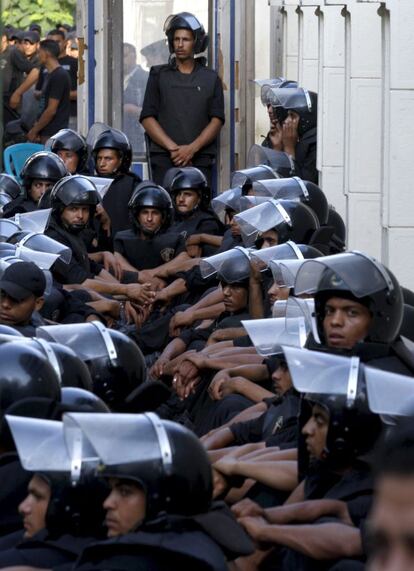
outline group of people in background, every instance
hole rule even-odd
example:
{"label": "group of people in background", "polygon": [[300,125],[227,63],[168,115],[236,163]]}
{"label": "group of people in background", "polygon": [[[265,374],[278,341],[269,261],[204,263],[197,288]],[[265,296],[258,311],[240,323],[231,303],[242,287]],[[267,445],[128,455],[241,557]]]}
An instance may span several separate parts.
{"label": "group of people in background", "polygon": [[[127,133],[105,125],[93,126],[86,140],[67,125],[51,133],[42,121],[49,104],[28,132],[29,140],[44,139],[45,148],[28,157],[17,179],[5,173],[0,175],[0,473],[0,568],[23,566],[37,569],[112,570],[280,570],[313,571],[408,570],[413,565],[414,411],[413,293],[368,252],[346,251],[346,224],[319,186],[316,164],[317,94],[283,77],[260,80],[262,101],[268,111],[270,126],[262,144],[251,147],[246,165],[232,173],[228,189],[212,196],[218,137],[225,120],[222,81],[203,58],[209,39],[197,17],[186,12],[170,16],[165,25],[169,62],[151,67],[142,103],[131,97],[129,112],[141,123],[149,142],[151,179],[143,180],[132,170],[133,149]],[[44,68],[36,81],[49,83],[57,57],[58,31],[39,44]],[[131,62],[124,87],[134,80],[134,49],[126,47]],[[69,74],[58,82],[72,96]]]}

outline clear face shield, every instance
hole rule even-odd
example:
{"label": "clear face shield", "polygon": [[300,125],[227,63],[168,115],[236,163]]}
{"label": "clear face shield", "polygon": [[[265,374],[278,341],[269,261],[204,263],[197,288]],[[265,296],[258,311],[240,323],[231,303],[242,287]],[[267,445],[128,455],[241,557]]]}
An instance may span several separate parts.
{"label": "clear face shield", "polygon": [[[293,161],[289,155],[282,151],[278,151],[255,144],[249,150],[246,164],[248,168],[256,167],[260,165],[265,165],[271,168],[275,174],[274,179],[289,177],[294,171],[295,167]],[[260,180],[271,179],[270,177],[263,177],[255,180]]]}
{"label": "clear face shield", "polygon": [[249,250],[238,246],[230,250],[205,258],[200,261],[200,272],[203,279],[205,279],[219,272],[224,262],[232,262],[236,265],[243,263],[245,259],[250,260]]}
{"label": "clear face shield", "polygon": [[84,178],[86,178],[92,182],[96,187],[101,199],[102,200],[106,194],[114,180],[114,179],[110,178],[100,177],[87,176]]}
{"label": "clear face shield", "polygon": [[0,241],[6,241],[10,238],[15,234],[21,232],[21,228],[16,222],[9,219],[0,219]]}
{"label": "clear face shield", "polygon": [[249,209],[235,216],[236,221],[239,225],[244,245],[247,247],[253,246],[260,234],[276,227],[284,222],[291,225],[291,220],[289,215],[283,206],[274,200],[269,200],[259,205]]}
{"label": "clear face shield", "polygon": [[36,336],[45,340],[59,343],[72,349],[79,358],[84,361],[92,361],[100,358],[107,357],[115,367],[117,364],[117,351],[107,328],[101,322],[95,321],[88,323],[70,324],[46,326],[41,326],[36,329]]}
{"label": "clear face shield", "polygon": [[283,346],[283,350],[289,369],[294,387],[299,392],[307,394],[323,394],[340,395],[344,396],[349,407],[353,405],[358,392],[358,380],[360,369],[360,361],[358,357],[345,357],[328,353],[317,352],[288,346]]}
{"label": "clear face shield", "polygon": [[309,193],[302,179],[298,177],[290,177],[292,178],[287,178],[264,181],[258,181],[253,184],[253,191],[255,196],[268,196],[276,199],[299,200],[303,198],[308,200]]}
{"label": "clear face shield", "polygon": [[242,191],[240,187],[235,187],[228,190],[222,193],[216,197],[211,201],[211,207],[212,209],[223,224],[227,223],[226,222],[226,209],[229,209],[235,212],[240,212],[240,199],[242,195]]}
{"label": "clear face shield", "polygon": [[153,462],[155,472],[162,467],[167,474],[171,473],[172,465],[172,451],[168,436],[162,422],[154,413],[138,414],[132,414],[68,413],[64,415],[63,422],[68,435],[75,434],[80,431],[91,447],[97,454],[102,464],[106,467],[142,462],[148,463]]}
{"label": "clear face shield", "polygon": [[19,213],[14,216],[13,220],[18,224],[22,231],[27,232],[44,233],[48,226],[52,210],[49,208],[45,209],[36,210],[32,212],[24,213]]}
{"label": "clear face shield", "polygon": [[5,415],[13,437],[20,460],[24,469],[31,472],[66,472],[71,476],[74,486],[79,480],[83,466],[88,466],[91,470],[96,466],[98,459],[95,451],[79,430],[68,435],[62,422],[15,416]]}
{"label": "clear face shield", "polygon": [[[295,284],[295,295],[312,294],[316,293],[324,273],[328,269],[332,271],[345,285],[352,294],[358,298],[368,296],[388,288],[389,292],[393,291],[394,287],[391,279],[384,267],[372,258],[360,252],[348,252],[320,258],[306,260],[297,272]],[[332,289],[334,289],[334,283]]]}
{"label": "clear face shield", "polygon": [[272,260],[276,261],[285,260],[292,260],[303,259],[303,255],[297,245],[293,241],[288,241],[282,244],[254,251],[251,252],[251,259],[253,264],[261,271],[266,270]]}
{"label": "clear face shield", "polygon": [[57,255],[62,262],[67,264],[71,261],[72,255],[71,249],[46,235],[39,233],[33,233],[29,232],[19,240],[16,244],[17,247],[25,247],[26,249],[38,252]]}
{"label": "clear face shield", "polygon": [[258,180],[273,179],[277,177],[277,174],[273,171],[271,167],[267,165],[260,164],[256,166],[233,172],[231,180],[231,186],[234,187],[238,186],[241,187],[245,186],[247,184],[253,184],[253,182]]}
{"label": "clear face shield", "polygon": [[384,422],[390,425],[395,425],[398,418],[414,415],[414,378],[378,369],[372,367],[364,366],[364,373],[369,407],[372,412],[379,414]]}

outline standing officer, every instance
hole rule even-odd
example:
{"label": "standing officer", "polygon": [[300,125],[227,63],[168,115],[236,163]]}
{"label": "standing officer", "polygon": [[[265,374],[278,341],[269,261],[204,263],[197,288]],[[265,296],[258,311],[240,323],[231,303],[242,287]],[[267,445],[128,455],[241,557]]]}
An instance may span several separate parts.
{"label": "standing officer", "polygon": [[206,68],[204,58],[195,59],[195,55],[203,53],[208,46],[208,38],[201,23],[191,13],[183,12],[167,18],[164,28],[167,37],[171,56],[168,64],[151,67],[147,85],[140,120],[151,140],[150,146],[152,177],[157,184],[162,184],[165,172],[172,167],[197,166],[205,175],[210,186],[211,180],[211,171],[216,155],[216,140],[224,121],[224,105],[222,85],[216,72]]}

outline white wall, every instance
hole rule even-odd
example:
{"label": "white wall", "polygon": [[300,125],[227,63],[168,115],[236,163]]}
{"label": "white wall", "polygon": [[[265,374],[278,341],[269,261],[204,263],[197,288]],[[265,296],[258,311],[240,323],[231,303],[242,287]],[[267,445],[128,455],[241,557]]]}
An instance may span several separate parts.
{"label": "white wall", "polygon": [[414,0],[344,0],[269,0],[270,4],[277,5],[284,16],[284,34],[283,75],[292,79],[298,78],[302,85],[319,92],[318,142],[318,165],[321,185],[331,202],[346,219],[349,234],[348,247],[364,250],[386,263],[396,274],[403,285],[414,288],[414,264],[410,261],[414,248],[414,96]]}

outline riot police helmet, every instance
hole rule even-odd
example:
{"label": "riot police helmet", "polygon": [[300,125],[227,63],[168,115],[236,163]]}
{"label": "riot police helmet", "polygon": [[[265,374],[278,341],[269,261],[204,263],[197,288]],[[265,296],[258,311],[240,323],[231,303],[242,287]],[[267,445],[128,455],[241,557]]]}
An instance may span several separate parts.
{"label": "riot police helmet", "polygon": [[27,193],[30,189],[31,185],[34,180],[43,180],[55,183],[70,174],[67,169],[63,161],[55,153],[48,151],[39,151],[30,156],[25,162],[22,168],[20,175],[23,185]]}
{"label": "riot police helmet", "polygon": [[138,218],[140,210],[147,208],[151,208],[159,210],[162,215],[161,227],[155,233],[168,229],[173,220],[173,214],[174,210],[171,198],[167,191],[162,187],[151,181],[145,181],[135,185],[131,198],[128,205],[133,226],[136,230],[140,231],[141,227]]}
{"label": "riot police helmet", "polygon": [[167,37],[170,54],[174,54],[174,34],[176,30],[183,29],[190,30],[192,33],[195,41],[194,44],[194,54],[198,54],[202,53],[207,49],[209,41],[208,35],[206,33],[204,27],[194,15],[188,12],[182,12],[175,15],[170,15],[164,23],[164,32]]}
{"label": "riot police helmet", "polygon": [[96,166],[98,152],[103,149],[114,149],[119,155],[121,162],[118,171],[121,173],[127,173],[130,168],[132,160],[132,148],[129,139],[122,131],[112,128],[108,129],[99,134],[94,142],[92,149],[92,154]]}
{"label": "riot police helmet", "polygon": [[73,151],[78,157],[78,163],[76,168],[76,172],[81,172],[86,166],[88,158],[88,151],[86,143],[82,136],[72,129],[61,129],[48,140],[45,148],[58,155],[60,151]]}

